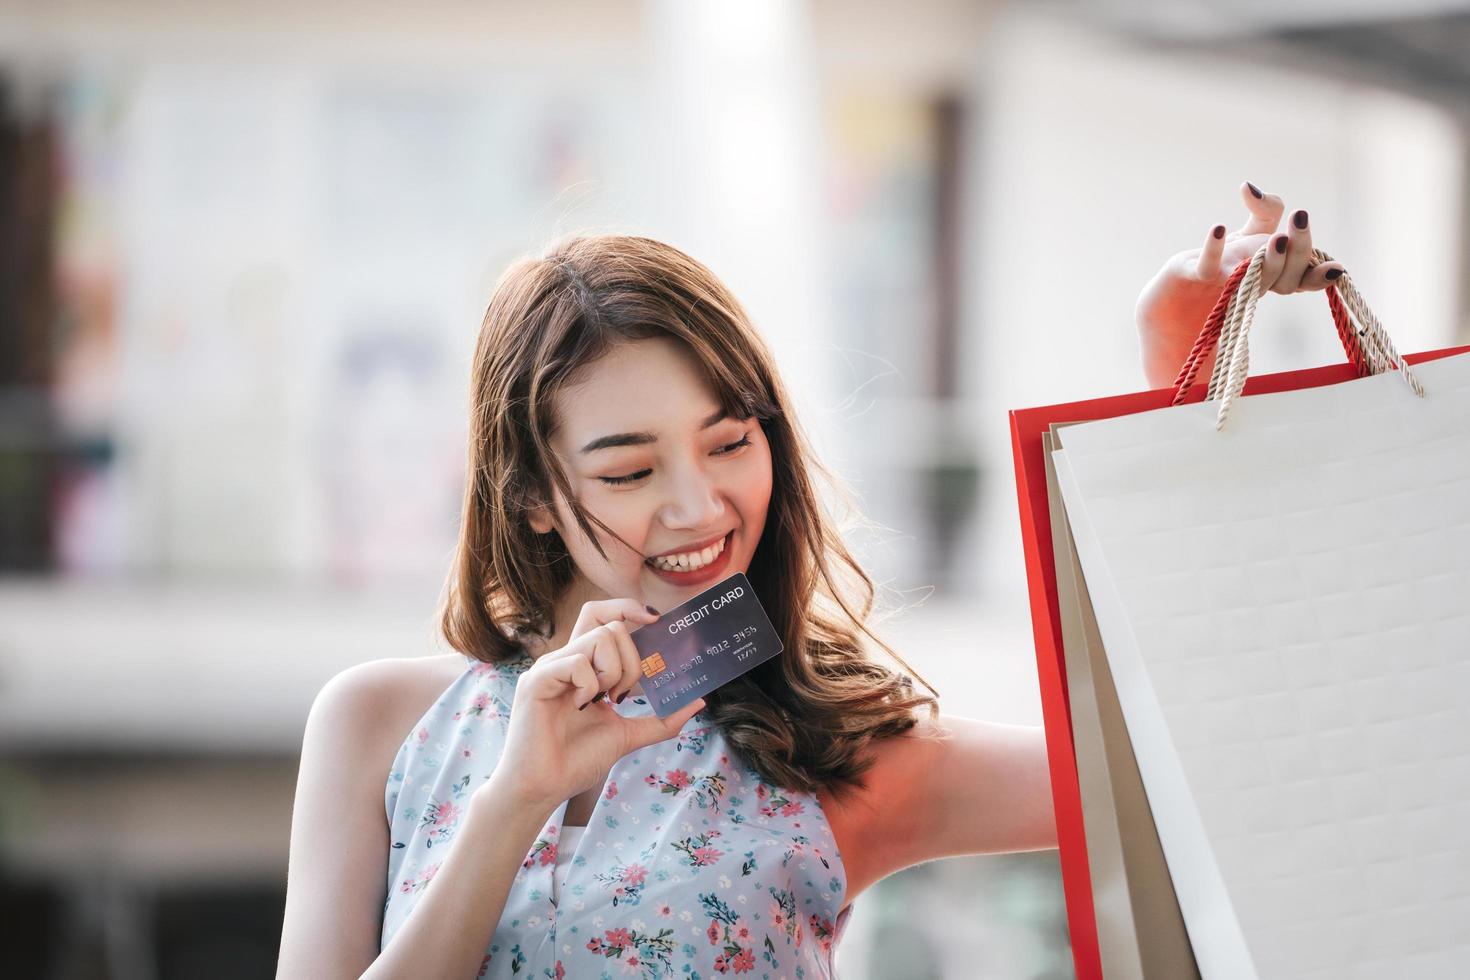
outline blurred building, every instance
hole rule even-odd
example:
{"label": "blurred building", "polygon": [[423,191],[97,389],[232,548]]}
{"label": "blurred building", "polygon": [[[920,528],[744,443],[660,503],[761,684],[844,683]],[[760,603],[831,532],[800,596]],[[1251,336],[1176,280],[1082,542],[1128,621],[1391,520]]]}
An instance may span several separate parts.
{"label": "blurred building", "polygon": [[[949,713],[1040,724],[1005,410],[1143,387],[1132,313],[1139,289],[1170,254],[1200,245],[1213,223],[1243,224],[1236,186],[1248,179],[1311,211],[1314,241],[1347,265],[1403,351],[1470,341],[1465,256],[1470,22],[1457,3],[1207,4],[794,1],[699,5],[672,0],[281,4],[0,0],[0,719],[0,963],[9,975],[50,978],[260,977],[274,972],[297,751],[309,702],[326,679],[350,663],[440,651],[433,614],[458,523],[469,356],[491,286],[508,261],[572,230],[643,232],[686,248],[728,282],[770,341],[820,451],[857,493],[873,525],[853,535],[899,613],[885,624],[897,647],[940,691]],[[1054,852],[941,861],[896,874],[861,897],[838,961],[845,977],[1063,977],[1072,971]],[[1259,313],[1252,365],[1267,372],[1340,358],[1320,296],[1271,297]]]}

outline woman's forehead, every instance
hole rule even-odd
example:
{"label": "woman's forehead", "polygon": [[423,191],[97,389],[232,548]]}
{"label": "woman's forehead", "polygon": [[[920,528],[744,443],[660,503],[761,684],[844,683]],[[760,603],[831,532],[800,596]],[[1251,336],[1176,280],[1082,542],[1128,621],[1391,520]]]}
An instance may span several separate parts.
{"label": "woman's forehead", "polygon": [[707,382],[694,355],[675,342],[660,337],[621,343],[603,356],[579,369],[575,378],[557,393],[556,401],[559,435],[578,447],[600,434],[636,431],[678,431],[697,428],[720,404],[719,395]]}

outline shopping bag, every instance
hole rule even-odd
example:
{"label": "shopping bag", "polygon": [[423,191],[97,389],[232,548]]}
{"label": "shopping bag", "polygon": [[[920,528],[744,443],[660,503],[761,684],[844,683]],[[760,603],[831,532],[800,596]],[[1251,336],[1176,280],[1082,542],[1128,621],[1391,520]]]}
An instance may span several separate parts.
{"label": "shopping bag", "polygon": [[[1214,412],[1217,425],[1223,425],[1230,405],[1239,405],[1241,397],[1335,385],[1376,371],[1406,371],[1406,364],[1417,364],[1469,351],[1470,346],[1397,358],[1374,320],[1360,327],[1344,326],[1343,300],[1355,310],[1366,308],[1354,291],[1341,297],[1329,289],[1328,298],[1349,363],[1246,379],[1248,347],[1234,347],[1230,331],[1248,334],[1250,303],[1241,303],[1239,287],[1251,270],[1249,263],[1242,263],[1201,334],[1202,342],[1214,329],[1214,341],[1224,337],[1209,391],[1190,390],[1190,361],[1174,388],[1012,412],[1011,419],[1023,537],[1058,826],[1060,854],[1077,976],[1102,976],[1098,942],[1098,918],[1088,860],[1088,839],[1084,822],[1057,582],[1056,552],[1046,487],[1046,456],[1042,432],[1053,423],[1112,418],[1165,408],[1177,402],[1186,406],[1209,396],[1223,406]],[[1203,359],[1190,355],[1195,367]]]}
{"label": "shopping bag", "polygon": [[1140,776],[1065,513],[1051,455],[1060,425],[1044,433],[1050,518],[1053,527],[1058,599],[1071,721],[1091,885],[1095,896],[1098,954],[1102,972],[1111,980],[1195,980],[1199,975]]}

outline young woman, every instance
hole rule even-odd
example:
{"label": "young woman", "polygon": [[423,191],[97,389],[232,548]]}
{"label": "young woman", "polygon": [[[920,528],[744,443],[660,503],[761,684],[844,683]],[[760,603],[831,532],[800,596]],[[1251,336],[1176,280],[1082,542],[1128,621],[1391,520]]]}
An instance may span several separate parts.
{"label": "young woman", "polygon": [[[828,475],[810,455],[771,357],[737,301],[704,266],[674,248],[645,238],[606,236],[572,240],[508,270],[493,294],[474,356],[468,475],[461,538],[441,624],[455,654],[360,664],[329,681],[307,719],[290,847],[290,871],[279,977],[374,977],[827,976],[854,898],[891,872],[934,858],[1056,846],[1043,732],[939,714],[935,695],[916,691],[907,664],[865,628],[875,591],[819,504],[816,477]],[[785,652],[664,719],[644,699],[631,632],[737,570],[745,573],[783,642]],[[1253,217],[1231,237],[1216,225],[1202,248],[1175,255],[1145,288],[1136,309],[1149,384],[1168,385],[1234,265],[1276,231],[1283,203],[1247,184],[1241,191]],[[1324,288],[1335,264],[1308,269],[1312,243],[1302,211],[1274,241],[1263,280],[1277,293]]]}

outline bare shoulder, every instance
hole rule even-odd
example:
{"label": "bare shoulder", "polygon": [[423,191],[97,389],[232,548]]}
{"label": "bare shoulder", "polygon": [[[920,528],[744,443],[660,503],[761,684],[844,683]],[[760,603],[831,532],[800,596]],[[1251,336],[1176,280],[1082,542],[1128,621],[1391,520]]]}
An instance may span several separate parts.
{"label": "bare shoulder", "polygon": [[318,692],[306,719],[293,812],[288,864],[287,894],[278,971],[278,977],[360,975],[377,957],[390,842],[383,797],[392,760],[411,727],[465,668],[465,659],[455,654],[421,658],[389,658],[354,665],[331,677]]}
{"label": "bare shoulder", "polygon": [[[379,748],[396,750],[413,725],[432,707],[436,700],[466,669],[466,659],[456,653],[425,657],[380,659],[354,665],[343,670],[329,680],[318,695],[318,704],[324,702]],[[385,780],[391,756],[384,761],[383,773]]]}

